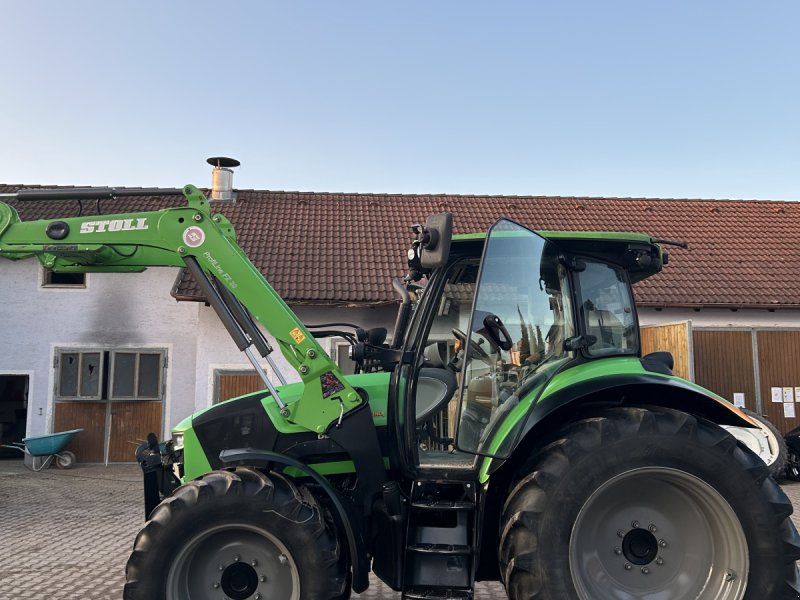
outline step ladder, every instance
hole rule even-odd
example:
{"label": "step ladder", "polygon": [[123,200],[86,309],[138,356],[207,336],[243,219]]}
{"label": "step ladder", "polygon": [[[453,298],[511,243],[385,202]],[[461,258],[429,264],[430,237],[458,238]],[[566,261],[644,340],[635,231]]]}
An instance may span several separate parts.
{"label": "step ladder", "polygon": [[476,482],[430,481],[414,481],[411,493],[405,545],[403,591],[402,598],[411,600],[424,599],[431,600],[457,599],[472,600],[475,571],[477,559],[476,520]]}

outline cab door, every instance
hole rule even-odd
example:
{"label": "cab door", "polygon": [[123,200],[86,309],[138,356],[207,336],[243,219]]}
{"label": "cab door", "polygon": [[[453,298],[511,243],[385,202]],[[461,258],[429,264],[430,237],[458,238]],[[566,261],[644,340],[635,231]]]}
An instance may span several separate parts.
{"label": "cab door", "polygon": [[446,269],[433,278],[426,288],[414,322],[416,361],[399,369],[408,380],[399,382],[400,399],[406,402],[405,443],[410,451],[410,463],[424,469],[475,469],[480,455],[503,455],[507,450],[499,440],[509,438],[509,423],[518,418],[513,409],[546,381],[574,353],[564,350],[564,340],[573,336],[573,314],[566,269],[562,266],[557,248],[539,235],[511,221],[502,219],[493,226],[482,245],[473,246],[474,254],[457,254]]}
{"label": "cab door", "polygon": [[574,358],[574,352],[565,348],[564,342],[574,336],[572,306],[568,274],[559,250],[553,243],[516,223],[502,219],[491,228],[485,244],[467,338],[459,391],[459,417],[456,448],[462,452],[505,458],[516,444],[516,434],[523,423],[529,408],[551,377],[567,362]]}

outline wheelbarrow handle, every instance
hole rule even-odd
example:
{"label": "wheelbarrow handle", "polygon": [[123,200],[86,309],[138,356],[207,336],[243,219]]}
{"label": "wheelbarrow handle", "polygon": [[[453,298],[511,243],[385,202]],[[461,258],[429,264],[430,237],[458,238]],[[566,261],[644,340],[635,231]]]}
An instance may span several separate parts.
{"label": "wheelbarrow handle", "polygon": [[18,450],[24,453],[26,453],[26,449],[24,444],[16,442],[12,442],[12,445],[4,444],[0,444],[0,446],[6,448],[10,448]]}

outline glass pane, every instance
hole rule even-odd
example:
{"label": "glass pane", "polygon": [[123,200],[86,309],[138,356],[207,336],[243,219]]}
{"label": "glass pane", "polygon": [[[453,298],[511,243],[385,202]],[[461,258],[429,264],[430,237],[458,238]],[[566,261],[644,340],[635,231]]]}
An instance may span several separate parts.
{"label": "glass pane", "polygon": [[158,398],[160,388],[161,358],[161,354],[139,354],[138,398]]}
{"label": "glass pane", "polygon": [[536,234],[510,221],[501,220],[492,229],[487,239],[474,307],[467,336],[468,344],[465,360],[458,438],[458,449],[501,457],[508,447],[499,440],[513,441],[514,435],[501,426],[523,399],[535,397],[554,373],[572,354],[564,349],[563,341],[573,334],[566,273],[558,258],[558,251],[552,244]]}
{"label": "glass pane", "polygon": [[580,300],[580,314],[587,334],[595,339],[588,347],[588,353],[593,356],[604,356],[618,354],[634,354],[638,352],[638,339],[633,304],[627,280],[623,270],[604,263],[600,263],[586,260],[586,269],[578,272]]}
{"label": "glass pane", "polygon": [[101,364],[101,353],[82,353],[81,358],[80,387],[80,396],[85,397],[96,398],[100,396]]}
{"label": "glass pane", "polygon": [[350,344],[340,344],[336,346],[336,361],[339,367],[344,374],[354,374],[356,365],[354,361],[350,357]]}
{"label": "glass pane", "polygon": [[76,397],[78,388],[79,364],[79,355],[76,353],[61,353],[59,363],[60,367],[59,384],[59,395],[63,397]]}
{"label": "glass pane", "polygon": [[112,395],[115,398],[130,398],[134,396],[134,382],[136,353],[124,353],[116,352],[114,356],[113,388]]}

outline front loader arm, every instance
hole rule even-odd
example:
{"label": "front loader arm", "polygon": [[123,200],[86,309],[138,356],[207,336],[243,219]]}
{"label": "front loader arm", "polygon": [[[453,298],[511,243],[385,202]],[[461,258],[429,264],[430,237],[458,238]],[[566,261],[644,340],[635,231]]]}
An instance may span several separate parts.
{"label": "front loader arm", "polygon": [[[319,434],[325,433],[341,422],[345,415],[364,403],[358,393],[347,383],[338,367],[327,355],[302,323],[236,243],[233,226],[224,215],[211,213],[208,201],[198,188],[189,184],[182,191],[188,202],[188,206],[137,213],[74,217],[55,220],[20,221],[16,209],[0,201],[0,257],[15,260],[35,257],[46,267],[58,272],[135,272],[156,266],[183,267],[193,260],[210,279],[225,287],[277,341],[283,355],[298,373],[304,384],[303,396],[282,410],[284,418]],[[35,199],[45,199],[47,194],[39,193]]]}

